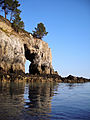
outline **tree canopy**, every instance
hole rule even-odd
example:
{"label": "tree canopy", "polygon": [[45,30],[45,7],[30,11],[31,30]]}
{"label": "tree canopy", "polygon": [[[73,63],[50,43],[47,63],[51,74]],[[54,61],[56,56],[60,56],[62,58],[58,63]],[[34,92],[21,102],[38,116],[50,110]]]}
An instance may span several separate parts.
{"label": "tree canopy", "polygon": [[24,29],[24,23],[21,19],[20,14],[21,11],[17,9],[16,12],[16,14],[14,14],[14,19],[12,25],[12,27],[16,30],[14,31],[18,32],[22,29]]}
{"label": "tree canopy", "polygon": [[0,6],[2,10],[3,10],[5,14],[5,19],[7,15],[11,10],[13,1],[14,0],[0,0]]}
{"label": "tree canopy", "polygon": [[37,38],[41,39],[49,33],[45,31],[47,30],[46,29],[43,23],[39,23],[38,25],[37,23],[37,29],[35,26],[35,31],[33,31],[33,36]]}
{"label": "tree canopy", "polygon": [[[8,14],[9,16],[10,19],[9,19],[12,25],[12,26],[16,32],[18,32],[23,29],[24,29],[24,22],[22,21],[20,16],[21,10],[19,9],[20,5],[19,1],[17,0],[0,0],[0,7],[2,10],[3,11],[4,11],[5,15],[5,19],[6,19]],[[45,31],[47,30],[46,29],[43,23],[39,23],[38,25],[37,23],[37,28],[36,26],[34,31],[31,31],[34,33],[32,35],[37,38],[41,39],[49,33]]]}
{"label": "tree canopy", "polygon": [[10,21],[12,21],[15,16],[15,14],[21,13],[21,12],[18,8],[20,5],[18,1],[16,0],[12,0],[11,7],[10,17]]}
{"label": "tree canopy", "polygon": [[3,11],[4,11],[5,15],[5,18],[6,20],[8,13],[10,17],[10,22],[12,22],[12,26],[15,30],[16,31],[18,32],[20,29],[24,29],[24,23],[21,19],[20,14],[21,12],[18,8],[20,5],[18,1],[19,0],[0,0],[0,6]]}

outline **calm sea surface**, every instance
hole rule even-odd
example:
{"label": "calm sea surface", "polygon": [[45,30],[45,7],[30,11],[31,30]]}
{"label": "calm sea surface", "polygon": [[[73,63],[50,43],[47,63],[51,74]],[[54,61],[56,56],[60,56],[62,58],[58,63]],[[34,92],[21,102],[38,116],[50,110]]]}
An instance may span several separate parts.
{"label": "calm sea surface", "polygon": [[21,81],[17,82],[0,82],[0,120],[90,120],[90,83],[84,83],[80,84],[80,83],[75,84],[67,83],[55,83],[45,82],[47,83],[37,82],[30,83],[28,82]]}

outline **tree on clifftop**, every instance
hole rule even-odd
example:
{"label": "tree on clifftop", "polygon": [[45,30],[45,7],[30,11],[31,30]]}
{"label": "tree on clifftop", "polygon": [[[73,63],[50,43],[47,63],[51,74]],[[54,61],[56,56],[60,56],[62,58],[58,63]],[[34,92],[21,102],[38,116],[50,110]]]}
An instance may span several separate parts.
{"label": "tree on clifftop", "polygon": [[20,5],[18,1],[16,0],[0,0],[0,6],[2,10],[3,10],[5,14],[5,20],[7,15],[8,15],[9,12],[10,14],[9,13],[10,18],[10,23],[14,17],[14,14],[16,14],[17,10]]}
{"label": "tree on clifftop", "polygon": [[21,11],[18,9],[16,9],[16,14],[14,14],[14,19],[12,25],[12,26],[16,32],[18,32],[22,29],[24,29],[24,23],[21,19],[20,15]]}
{"label": "tree on clifftop", "polygon": [[0,6],[3,11],[4,9],[5,16],[5,20],[6,18],[6,17],[9,11],[10,13],[11,9],[11,4],[13,0],[0,0]]}
{"label": "tree on clifftop", "polygon": [[16,32],[18,32],[22,29],[24,29],[24,22],[22,21],[20,16],[21,10],[18,9],[18,8],[20,5],[18,1],[17,0],[13,0],[11,10],[11,14],[10,21],[12,21],[12,26]]}
{"label": "tree on clifftop", "polygon": [[42,39],[44,35],[45,36],[49,33],[45,31],[47,30],[46,29],[43,23],[39,23],[38,25],[37,23],[37,29],[35,26],[35,31],[33,31],[33,36],[37,38]]}
{"label": "tree on clifftop", "polygon": [[20,14],[21,12],[18,8],[20,5],[18,0],[0,0],[0,6],[3,11],[4,9],[5,16],[5,20],[7,15],[9,12],[10,21],[12,24],[12,26],[16,32],[18,32],[22,29],[24,29],[24,23],[21,19]]}
{"label": "tree on clifftop", "polygon": [[11,6],[10,17],[10,21],[12,21],[15,16],[15,14],[17,14],[19,10],[21,12],[18,8],[20,5],[18,1],[16,0],[12,0]]}

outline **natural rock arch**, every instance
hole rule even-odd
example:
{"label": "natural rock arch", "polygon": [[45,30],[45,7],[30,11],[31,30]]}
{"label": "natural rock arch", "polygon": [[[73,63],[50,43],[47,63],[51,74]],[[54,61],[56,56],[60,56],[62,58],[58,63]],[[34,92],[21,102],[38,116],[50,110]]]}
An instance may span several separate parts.
{"label": "natural rock arch", "polygon": [[0,18],[0,56],[0,67],[1,71],[2,69],[6,71],[7,72],[12,72],[17,71],[15,72],[21,71],[25,72],[25,59],[29,60],[31,63],[29,68],[29,72],[32,74],[54,74],[54,71],[52,65],[52,60],[51,49],[49,48],[47,43],[40,39],[35,38],[29,33],[24,31],[19,33],[19,34],[14,31],[11,26],[6,23],[8,22],[3,22]]}
{"label": "natural rock arch", "polygon": [[25,54],[26,59],[30,61],[31,63],[29,67],[29,73],[33,74],[37,74],[35,73],[39,74],[39,72],[37,68],[37,64],[34,64],[35,59],[37,55],[36,53],[32,53],[30,50],[30,48],[29,50],[26,44],[24,44]]}
{"label": "natural rock arch", "polygon": [[31,51],[26,44],[24,44],[25,54],[26,59],[30,61],[31,63],[29,67],[29,73],[32,74],[47,74],[45,73],[50,74],[50,67],[46,67],[48,66],[44,64],[46,63],[42,64],[41,60],[42,62],[42,58],[40,57],[44,57],[39,55],[38,54],[36,51],[35,49],[35,51],[31,49]]}

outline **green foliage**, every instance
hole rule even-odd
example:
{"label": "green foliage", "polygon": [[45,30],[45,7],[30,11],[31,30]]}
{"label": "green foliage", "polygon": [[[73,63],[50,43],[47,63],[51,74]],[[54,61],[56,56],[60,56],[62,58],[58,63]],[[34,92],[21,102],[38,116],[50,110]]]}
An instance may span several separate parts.
{"label": "green foliage", "polygon": [[0,0],[0,6],[3,11],[4,9],[5,17],[5,19],[7,15],[11,10],[11,5],[13,1],[14,0]]}
{"label": "green foliage", "polygon": [[[10,22],[12,23],[12,26],[16,32],[20,32],[19,31],[24,29],[24,23],[21,19],[20,15],[21,11],[17,8],[20,7],[19,1],[17,0],[0,0],[0,6],[3,11],[4,11],[5,15],[5,20],[8,13],[11,13],[9,14],[10,18]],[[43,23],[39,23],[38,25],[37,23],[37,29],[36,27],[34,32],[33,30],[33,36],[37,38],[41,39],[49,33],[45,31],[47,30],[46,29]]]}
{"label": "green foliage", "polygon": [[13,0],[11,4],[10,3],[11,8],[10,21],[12,21],[15,16],[14,15],[21,12],[18,8],[20,5],[18,1],[17,0]]}
{"label": "green foliage", "polygon": [[19,29],[24,29],[24,22],[22,21],[21,20],[20,14],[21,12],[18,8],[20,5],[18,1],[16,0],[0,0],[0,6],[3,11],[4,9],[5,16],[5,20],[8,13],[10,13],[10,22],[12,22],[12,26],[15,30],[15,31],[19,32],[21,30]]}
{"label": "green foliage", "polygon": [[36,27],[34,32],[33,30],[33,36],[37,38],[42,39],[44,35],[45,36],[49,33],[45,31],[47,30],[46,29],[43,23],[39,23],[37,26],[37,29]]}
{"label": "green foliage", "polygon": [[24,23],[21,19],[20,14],[21,12],[18,8],[20,5],[18,1],[16,0],[14,0],[12,4],[11,12],[11,16],[10,21],[12,21],[12,26],[16,32],[18,32],[22,29],[24,29]]}
{"label": "green foliage", "polygon": [[18,32],[22,29],[24,29],[24,23],[25,22],[21,21],[20,14],[19,12],[21,12],[17,9],[18,12],[14,15],[15,19],[13,21],[12,26],[16,32]]}

